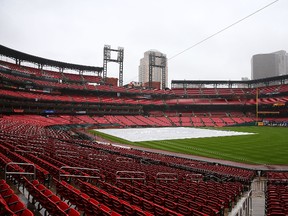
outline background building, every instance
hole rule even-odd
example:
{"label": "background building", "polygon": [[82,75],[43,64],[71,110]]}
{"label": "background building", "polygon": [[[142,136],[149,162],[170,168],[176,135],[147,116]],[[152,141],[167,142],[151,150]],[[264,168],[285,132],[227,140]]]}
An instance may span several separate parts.
{"label": "background building", "polygon": [[283,50],[277,52],[266,54],[258,54],[253,56],[251,62],[252,70],[251,79],[258,79],[276,76],[279,76],[288,74],[288,54]]}
{"label": "background building", "polygon": [[[139,73],[139,82],[143,83],[143,85],[146,85],[149,81],[149,54],[153,52],[157,56],[163,56],[166,58],[166,56],[166,55],[156,50],[149,50],[144,53],[144,56],[141,60],[140,58]],[[157,86],[162,86],[162,72],[161,74],[162,69],[159,67],[153,67],[152,80],[153,84],[155,84],[159,83],[159,85],[153,85],[154,87]],[[167,59],[166,59],[165,76],[165,85],[167,88],[168,84],[168,70]],[[156,58],[156,62],[154,62],[158,65],[161,65],[161,60],[160,58]]]}

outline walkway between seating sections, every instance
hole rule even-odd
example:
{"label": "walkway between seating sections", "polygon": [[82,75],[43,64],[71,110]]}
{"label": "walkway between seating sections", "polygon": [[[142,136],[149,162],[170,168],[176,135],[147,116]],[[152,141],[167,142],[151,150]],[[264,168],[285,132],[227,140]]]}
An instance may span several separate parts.
{"label": "walkway between seating sections", "polygon": [[251,186],[252,192],[252,208],[251,215],[256,216],[261,216],[265,215],[265,193],[267,182],[267,180],[266,179],[262,177],[263,178],[258,178],[253,181]]}

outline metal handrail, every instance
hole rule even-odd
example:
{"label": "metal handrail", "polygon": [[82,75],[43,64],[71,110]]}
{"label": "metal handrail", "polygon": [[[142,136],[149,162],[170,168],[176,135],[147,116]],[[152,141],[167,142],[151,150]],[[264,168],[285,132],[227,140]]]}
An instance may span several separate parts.
{"label": "metal handrail", "polygon": [[[20,145],[16,145],[15,148],[15,152],[20,152],[29,153],[33,153],[44,154],[44,150],[45,152],[44,148],[39,146],[40,147],[32,146]],[[42,152],[34,151],[31,150],[33,149],[38,149],[42,150]],[[21,149],[21,147],[25,149],[25,148],[28,149],[30,150],[25,150]],[[19,148],[20,146],[20,150]]]}
{"label": "metal handrail", "polygon": [[186,174],[185,178],[186,176],[186,180],[197,181],[202,180],[203,179],[203,175],[201,174]]}
{"label": "metal handrail", "polygon": [[[66,166],[62,166],[61,168],[60,166],[59,179],[60,181],[61,177],[68,177],[83,178],[100,179],[100,170],[98,169],[89,168],[77,167]],[[64,169],[82,170],[86,170],[98,172],[99,174],[99,176],[83,175],[66,174],[62,174],[61,171],[62,169],[64,172]]]}
{"label": "metal handrail", "polygon": [[88,155],[88,159],[93,160],[91,159],[96,160],[108,160],[109,159],[108,155],[105,155],[101,154],[103,155],[99,154],[95,154],[91,153]]}
{"label": "metal handrail", "polygon": [[[172,173],[158,172],[156,175],[156,182],[163,180],[164,181],[178,181],[178,174],[176,173]],[[161,175],[168,176],[166,177],[161,177]]]}
{"label": "metal handrail", "polygon": [[[116,174],[116,181],[121,180],[132,180],[130,181],[137,180],[141,180],[145,182],[146,182],[146,174],[144,172],[138,171],[117,171]],[[127,174],[132,176],[130,177],[126,177],[118,176],[122,174]],[[138,175],[139,174],[143,176],[144,177],[135,177],[132,175],[136,175],[134,174]]]}
{"label": "metal handrail", "polygon": [[[36,166],[34,164],[28,163],[24,163],[12,162],[8,162],[5,166],[5,181],[7,178],[7,174],[22,175],[33,175],[33,178],[36,179]],[[7,170],[8,166],[10,166],[11,165],[16,165],[29,166],[33,166],[34,170],[34,172],[33,173],[29,172],[15,171],[12,172],[8,171]]]}
{"label": "metal handrail", "polygon": [[133,162],[133,159],[132,158],[122,157],[117,157],[116,160],[116,162]]}
{"label": "metal handrail", "polygon": [[[74,151],[60,150],[56,150],[56,156],[62,156],[66,157],[75,158],[77,157],[78,159],[79,155],[75,155],[75,152]],[[63,153],[65,154],[60,154]]]}

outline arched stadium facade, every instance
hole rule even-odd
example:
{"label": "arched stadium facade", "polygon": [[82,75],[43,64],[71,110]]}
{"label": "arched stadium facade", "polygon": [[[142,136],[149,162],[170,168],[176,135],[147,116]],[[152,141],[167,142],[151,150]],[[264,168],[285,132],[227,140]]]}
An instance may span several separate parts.
{"label": "arched stadium facade", "polygon": [[[238,125],[273,124],[285,126],[288,120],[287,110],[288,98],[288,76],[275,77],[251,81],[172,81],[172,89],[144,89],[120,87],[110,82],[113,78],[103,79],[101,75],[102,68],[61,62],[30,55],[1,46],[0,75],[1,86],[0,125],[1,206],[0,215],[35,215],[39,214],[62,215],[218,215],[251,215],[252,205],[253,181],[265,188],[265,215],[286,215],[288,210],[285,206],[286,183],[288,176],[286,172],[268,170],[264,172],[249,168],[197,160],[170,154],[141,150],[137,148],[108,144],[96,139],[87,133],[87,129],[98,128],[216,127],[221,127]],[[19,198],[20,193],[25,202]],[[15,189],[15,184],[20,190]]]}

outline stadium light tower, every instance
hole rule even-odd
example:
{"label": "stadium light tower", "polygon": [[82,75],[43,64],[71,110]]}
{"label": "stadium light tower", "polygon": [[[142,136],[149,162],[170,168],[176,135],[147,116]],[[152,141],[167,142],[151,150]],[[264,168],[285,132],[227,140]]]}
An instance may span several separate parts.
{"label": "stadium light tower", "polygon": [[157,67],[161,68],[162,78],[161,76],[162,89],[165,89],[166,87],[166,65],[167,59],[165,55],[161,55],[159,56],[154,52],[150,52],[149,55],[149,81],[148,86],[151,90],[152,86],[152,78],[153,68]]}
{"label": "stadium light tower", "polygon": [[[104,47],[103,64],[103,76],[104,82],[106,82],[107,74],[107,66],[108,62],[114,62],[119,64],[119,86],[123,86],[123,68],[124,52],[124,48],[122,47],[118,47],[118,49],[112,49],[110,45],[105,45]],[[117,59],[112,59],[111,56],[111,52],[117,52]]]}

